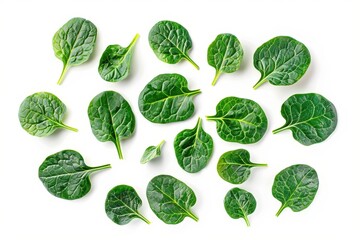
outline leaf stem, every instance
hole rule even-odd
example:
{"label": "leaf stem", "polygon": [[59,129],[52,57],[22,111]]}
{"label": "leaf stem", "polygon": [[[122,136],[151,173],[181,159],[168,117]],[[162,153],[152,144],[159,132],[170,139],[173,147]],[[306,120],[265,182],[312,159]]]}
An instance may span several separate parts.
{"label": "leaf stem", "polygon": [[60,127],[74,132],[78,132],[78,129],[74,128],[64,124],[65,123],[60,123],[59,125]]}
{"label": "leaf stem", "polygon": [[157,148],[161,148],[162,146],[165,142],[165,140],[162,140],[157,146]]}
{"label": "leaf stem", "polygon": [[286,207],[286,205],[282,204],[279,210],[277,211],[276,216],[278,217],[281,213]]}
{"label": "leaf stem", "polygon": [[68,65],[66,64],[64,64],[60,77],[58,80],[57,84],[60,85],[62,82],[66,74],[68,69]]}
{"label": "leaf stem", "polygon": [[244,219],[246,223],[247,226],[249,227],[250,226],[250,222],[246,214],[244,214]]}
{"label": "leaf stem", "polygon": [[218,79],[221,74],[221,71],[216,70],[216,73],[214,78],[212,82],[212,86],[216,86],[215,85]]}
{"label": "leaf stem", "polygon": [[262,79],[260,79],[253,87],[254,91],[255,90],[268,80],[264,79],[266,78]]}
{"label": "leaf stem", "polygon": [[189,96],[191,96],[196,95],[201,93],[201,90],[199,89],[191,91],[190,91],[188,95]]}
{"label": "leaf stem", "polygon": [[256,167],[267,167],[268,165],[267,164],[257,163],[252,164]]}
{"label": "leaf stem", "polygon": [[214,116],[205,116],[206,118],[206,120],[210,120],[210,121],[218,119]]}
{"label": "leaf stem", "polygon": [[123,158],[121,147],[119,138],[116,137],[115,145],[118,153],[119,159],[122,160]]}
{"label": "leaf stem", "polygon": [[283,126],[281,127],[276,129],[271,132],[274,134],[276,134],[282,131],[287,129],[288,128]]}
{"label": "leaf stem", "polygon": [[137,40],[137,39],[141,36],[137,33],[129,45],[128,48],[130,48],[135,44]]}
{"label": "leaf stem", "polygon": [[197,70],[199,70],[199,66],[187,55],[185,53],[184,58],[190,62]]}
{"label": "leaf stem", "polygon": [[152,223],[151,222],[141,214],[137,212],[138,217],[142,220],[148,224]]}
{"label": "leaf stem", "polygon": [[196,215],[189,211],[187,211],[189,217],[196,221],[196,223],[199,219]]}
{"label": "leaf stem", "polygon": [[105,164],[107,165],[103,165],[96,167],[94,167],[93,166],[92,171],[97,171],[105,169],[111,168],[111,165],[109,164]]}

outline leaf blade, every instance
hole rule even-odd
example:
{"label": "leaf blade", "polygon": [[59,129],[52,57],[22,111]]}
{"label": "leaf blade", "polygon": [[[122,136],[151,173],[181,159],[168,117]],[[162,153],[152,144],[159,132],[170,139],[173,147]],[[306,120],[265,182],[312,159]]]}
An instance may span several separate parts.
{"label": "leaf blade", "polygon": [[146,149],[140,161],[141,164],[144,164],[156,158],[160,157],[161,153],[161,149],[163,145],[166,142],[163,140],[156,146],[150,146],[147,148]]}

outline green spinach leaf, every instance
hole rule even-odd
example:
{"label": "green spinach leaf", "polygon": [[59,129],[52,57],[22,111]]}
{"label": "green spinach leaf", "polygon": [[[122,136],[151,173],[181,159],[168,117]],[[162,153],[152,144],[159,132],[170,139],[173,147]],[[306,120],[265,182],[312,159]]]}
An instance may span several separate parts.
{"label": "green spinach leaf", "polygon": [[89,176],[94,172],[109,168],[111,168],[110,164],[96,167],[90,167],[86,165],[82,156],[77,152],[73,150],[64,150],[47,157],[39,168],[39,177],[47,190],[52,194],[57,197],[69,200],[72,200],[80,198],[86,195],[91,190],[91,184]]}
{"label": "green spinach leaf", "polygon": [[199,118],[195,128],[191,129],[186,129],[180,132],[176,137],[174,143],[174,147],[177,160],[181,168],[190,173],[194,173],[198,172],[204,168],[208,163],[213,151],[213,142],[212,137],[203,130],[201,122],[201,118]]}
{"label": "green spinach leaf", "polygon": [[134,38],[128,47],[124,48],[119,45],[109,45],[104,52],[101,57],[98,69],[99,74],[105,81],[112,82],[117,82],[123,80],[127,77],[130,72],[131,61],[134,50],[135,44],[140,34],[136,34]]}
{"label": "green spinach leaf", "polygon": [[294,212],[298,212],[303,210],[309,206],[312,202],[317,192],[319,186],[319,182],[317,174],[315,170],[311,167],[307,165],[300,164],[296,165],[293,165],[284,169],[276,175],[272,188],[272,195],[283,204],[281,206],[275,216],[279,216],[282,211],[287,207],[291,208]]}
{"label": "green spinach leaf", "polygon": [[187,60],[197,69],[200,67],[189,57],[188,52],[192,47],[192,41],[188,32],[183,26],[175,22],[171,21],[160,21],[153,26],[149,33],[148,39],[150,46],[154,52],[157,57],[162,61],[171,64],[175,64],[179,62],[183,58]]}
{"label": "green spinach leaf", "polygon": [[67,71],[70,67],[79,65],[87,61],[93,51],[95,45],[97,34],[97,29],[95,25],[88,20],[81,18],[72,18],[56,32],[53,38],[53,47],[55,56],[63,62],[63,69],[60,77],[57,83],[61,84]]}
{"label": "green spinach leaf", "polygon": [[148,220],[141,214],[138,211],[142,204],[142,201],[133,187],[126,185],[118,185],[109,191],[106,199],[105,206],[105,210],[109,218],[115,223],[120,225],[124,225],[128,223],[135,218],[139,218],[148,224],[151,222]]}
{"label": "green spinach leaf", "polygon": [[289,129],[292,131],[294,139],[306,146],[324,141],[330,136],[337,126],[337,114],[335,106],[331,102],[321,95],[314,93],[309,93],[307,94],[296,94],[288,98],[283,104],[281,108],[281,115],[285,118],[286,122],[283,126],[273,131],[274,134]]}
{"label": "green spinach leaf", "polygon": [[152,210],[159,219],[168,224],[177,224],[183,221],[184,217],[189,217],[198,222],[198,217],[193,214],[190,210],[190,207],[194,206],[196,202],[196,197],[194,193],[191,188],[181,181],[171,176],[167,175],[158,175],[152,179],[149,183],[147,187],[147,198],[150,206]]}
{"label": "green spinach leaf", "polygon": [[256,207],[256,200],[253,195],[245,190],[238,188],[232,188],[226,195],[224,201],[224,206],[226,211],[231,218],[235,219],[244,218],[245,222],[246,222],[247,226],[250,226],[250,223],[248,219],[248,215],[252,214],[255,211]]}
{"label": "green spinach leaf", "polygon": [[212,120],[216,121],[217,132],[222,139],[226,141],[232,142],[236,142],[246,144],[254,143],[260,140],[266,132],[268,123],[267,118],[262,108],[257,103],[252,100],[234,97],[228,97],[223,99],[217,104],[216,109],[216,115],[212,116],[206,116],[207,120]]}
{"label": "green spinach leaf", "polygon": [[31,95],[24,99],[20,106],[18,115],[21,126],[25,130],[30,134],[35,136],[42,137],[50,135],[58,128],[62,128],[77,132],[77,129],[68,126],[63,123],[64,115],[66,111],[66,107],[64,103],[57,97],[51,93],[43,92],[39,92]]}
{"label": "green spinach leaf", "polygon": [[150,81],[140,93],[138,103],[140,111],[145,118],[154,123],[166,123],[183,121],[189,118],[193,115],[194,111],[193,96],[194,96],[202,92],[199,90],[189,90],[187,80],[182,75],[176,74],[160,74]]}
{"label": "green spinach leaf", "polygon": [[123,159],[123,156],[120,144],[120,141],[125,139],[133,135],[135,128],[135,117],[129,104],[119,93],[112,91],[104,91],[93,98],[89,105],[88,110],[88,114],[93,134],[99,141],[103,142],[110,141],[114,143],[118,152],[119,159]]}
{"label": "green spinach leaf", "polygon": [[163,140],[156,146],[150,146],[147,148],[146,149],[142,157],[140,162],[143,164],[144,164],[160,156],[161,154],[161,149],[163,145],[166,142]]}
{"label": "green spinach leaf", "polygon": [[227,33],[225,34],[219,34],[216,38],[210,45],[208,49],[207,58],[208,64],[213,67],[214,67],[216,71],[214,79],[212,83],[213,87],[215,85],[219,77],[223,72],[227,73],[231,73],[237,71],[240,67],[243,57],[243,50],[240,42],[237,37],[231,34]]}
{"label": "green spinach leaf", "polygon": [[282,86],[291,85],[295,83],[304,75],[310,64],[311,58],[309,51],[304,44],[290,37],[284,36],[279,36],[270,40],[259,47],[254,54],[253,62],[256,69],[260,71],[261,77],[259,81],[254,85],[254,89],[256,89],[267,81],[274,85],[278,85]]}
{"label": "green spinach leaf", "polygon": [[238,150],[229,151],[221,155],[217,165],[217,170],[220,177],[226,181],[235,184],[240,184],[246,181],[250,175],[252,167],[258,167],[267,166],[267,164],[252,163],[250,160],[250,155],[248,151],[244,149],[236,149]]}

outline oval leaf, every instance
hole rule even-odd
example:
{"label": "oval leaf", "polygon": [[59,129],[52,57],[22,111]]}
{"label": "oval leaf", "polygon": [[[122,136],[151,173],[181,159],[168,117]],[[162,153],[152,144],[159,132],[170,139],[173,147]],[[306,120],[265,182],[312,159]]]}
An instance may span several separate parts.
{"label": "oval leaf", "polygon": [[139,218],[149,224],[151,222],[138,212],[138,210],[142,206],[142,201],[133,187],[125,185],[118,185],[109,191],[106,199],[105,206],[105,210],[108,217],[115,223],[120,225],[124,225],[128,223],[135,218]]}
{"label": "oval leaf", "polygon": [[217,104],[216,109],[216,115],[212,116],[206,116],[207,120],[212,120],[216,121],[217,132],[222,139],[226,141],[232,142],[236,142],[244,144],[248,144],[257,142],[262,138],[266,131],[267,127],[267,118],[263,110],[257,103],[252,100],[234,97],[228,97],[223,99]]}
{"label": "oval leaf", "polygon": [[296,94],[288,98],[283,104],[281,108],[281,113],[287,122],[283,126],[273,131],[274,134],[288,129],[292,131],[294,139],[306,146],[321,142],[327,139],[335,129],[337,125],[337,114],[335,106],[327,99],[319,94],[313,93],[306,94]]}
{"label": "oval leaf", "polygon": [[140,162],[143,164],[144,164],[156,158],[160,157],[161,153],[161,149],[163,145],[166,142],[163,140],[156,146],[149,146],[145,151],[142,157]]}
{"label": "oval leaf", "polygon": [[112,82],[118,82],[124,80],[129,74],[131,65],[131,61],[134,50],[134,46],[140,34],[136,34],[134,38],[128,47],[124,48],[119,45],[109,45],[104,52],[101,57],[98,69],[99,74],[105,81]]}
{"label": "oval leaf", "polygon": [[267,166],[267,164],[263,164],[253,163],[250,160],[250,155],[248,151],[244,149],[236,149],[238,150],[229,151],[221,155],[218,162],[217,166],[217,170],[220,177],[226,181],[233,184],[240,184],[246,181],[250,175],[252,167],[256,167]]}
{"label": "oval leaf", "polygon": [[215,85],[219,77],[223,72],[227,73],[231,73],[237,71],[240,67],[243,57],[243,50],[239,40],[232,34],[227,33],[225,34],[219,34],[216,38],[210,45],[208,49],[207,56],[207,60],[209,65],[215,68],[216,72],[212,85]]}
{"label": "oval leaf", "polygon": [[311,167],[307,165],[300,164],[296,165],[293,165],[287,168],[286,168],[276,175],[272,188],[272,195],[278,200],[282,203],[282,204],[279,210],[276,214],[278,217],[282,211],[287,207],[291,208],[294,212],[298,212],[303,210],[309,206],[312,202],[317,192],[319,186],[319,182],[317,174],[315,170]]}
{"label": "oval leaf", "polygon": [[311,57],[308,50],[304,44],[288,36],[279,36],[270,40],[259,47],[254,54],[253,62],[256,69],[260,71],[261,77],[259,81],[254,86],[254,90],[267,81],[274,85],[278,85],[282,86],[291,85],[297,82],[305,73],[311,62]]}
{"label": "oval leaf", "polygon": [[196,204],[196,197],[194,193],[191,188],[181,181],[171,176],[167,175],[160,175],[153,178],[149,183],[147,187],[147,198],[150,206],[155,215],[164,222],[168,224],[177,224],[183,221],[184,217],[189,217],[198,222],[198,218],[189,209]]}
{"label": "oval leaf", "polygon": [[246,222],[247,226],[250,226],[250,223],[248,219],[248,215],[252,214],[255,211],[256,207],[256,201],[254,197],[251,193],[239,188],[232,188],[226,195],[224,201],[224,206],[226,211],[231,218],[235,219],[244,218],[245,222]]}
{"label": "oval leaf", "polygon": [[120,141],[129,137],[133,135],[135,128],[135,117],[130,106],[126,100],[118,93],[113,91],[104,91],[93,98],[89,105],[88,110],[88,114],[93,134],[99,141],[103,142],[110,141],[114,143],[117,149],[119,158],[123,160],[123,156],[120,144]]}
{"label": "oval leaf", "polygon": [[179,62],[183,58],[187,60],[197,69],[200,67],[189,57],[188,52],[192,46],[192,41],[188,32],[183,26],[175,22],[171,21],[160,21],[153,26],[149,33],[149,37],[148,38],[150,46],[154,52],[157,57],[162,61],[170,64],[174,64]]}
{"label": "oval leaf", "polygon": [[50,135],[58,128],[62,128],[77,132],[77,129],[70,127],[66,125],[62,122],[66,111],[66,107],[64,103],[57,97],[51,93],[43,92],[39,92],[31,95],[24,99],[20,106],[18,115],[21,126],[25,130],[30,134],[35,136],[42,137]]}
{"label": "oval leaf", "polygon": [[89,176],[94,172],[112,167],[109,164],[97,167],[90,167],[86,165],[82,156],[77,152],[73,150],[64,150],[47,157],[39,168],[39,177],[47,190],[52,194],[57,197],[69,200],[72,200],[80,198],[86,195],[91,190],[91,184]]}
{"label": "oval leaf", "polygon": [[201,118],[199,118],[195,128],[191,129],[187,129],[180,132],[176,137],[174,143],[174,147],[177,160],[181,168],[190,173],[194,173],[198,172],[204,168],[208,163],[213,151],[213,142],[212,137],[203,130],[201,122]]}
{"label": "oval leaf", "polygon": [[88,60],[90,56],[93,51],[95,45],[97,34],[97,28],[93,23],[88,20],[81,18],[72,18],[56,32],[53,38],[53,47],[55,56],[63,62],[63,69],[60,77],[57,84],[61,84],[68,69],[72,66],[80,65]]}
{"label": "oval leaf", "polygon": [[201,92],[200,90],[189,90],[187,80],[182,75],[176,74],[160,74],[150,81],[140,93],[138,103],[140,111],[145,118],[154,123],[166,123],[183,121],[189,118],[193,115],[194,111],[193,97]]}

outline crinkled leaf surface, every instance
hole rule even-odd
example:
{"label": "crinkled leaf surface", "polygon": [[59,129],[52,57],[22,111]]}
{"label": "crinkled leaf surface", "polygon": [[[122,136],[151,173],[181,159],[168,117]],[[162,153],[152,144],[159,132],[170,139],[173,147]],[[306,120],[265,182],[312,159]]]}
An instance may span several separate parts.
{"label": "crinkled leaf surface", "polygon": [[150,146],[147,148],[146,149],[142,157],[140,162],[143,164],[144,164],[156,158],[160,157],[161,153],[161,149],[162,147],[165,142],[163,139],[157,146]]}

